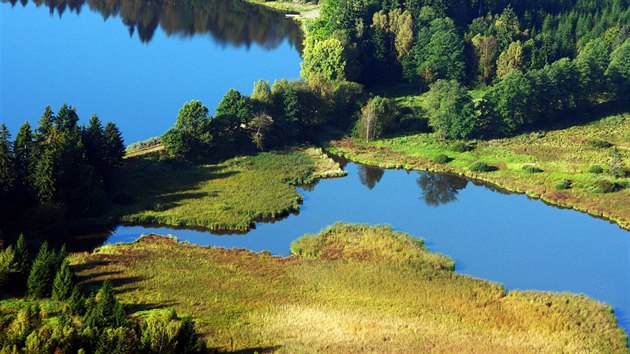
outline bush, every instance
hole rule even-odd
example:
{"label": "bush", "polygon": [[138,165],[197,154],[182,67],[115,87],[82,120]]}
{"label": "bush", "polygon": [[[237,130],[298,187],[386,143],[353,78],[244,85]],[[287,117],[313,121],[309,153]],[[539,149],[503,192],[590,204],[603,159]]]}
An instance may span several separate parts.
{"label": "bush", "polygon": [[474,149],[474,147],[464,142],[459,141],[454,143],[448,148],[452,151],[463,153],[464,152],[470,151]]}
{"label": "bush", "polygon": [[592,139],[588,141],[588,145],[595,148],[609,148],[614,146],[615,145],[607,141],[599,139]]}
{"label": "bush", "polygon": [[563,180],[556,183],[555,188],[555,189],[560,190],[566,190],[570,188],[571,188],[571,182],[567,180]]}
{"label": "bush", "polygon": [[544,172],[544,170],[536,166],[532,165],[525,165],[521,168],[525,171],[529,173],[540,173]]}
{"label": "bush", "polygon": [[604,172],[604,170],[601,166],[597,165],[592,165],[594,166],[590,166],[588,170],[589,173],[598,174],[600,174]]}
{"label": "bush", "polygon": [[594,193],[604,194],[605,193],[611,193],[616,191],[617,187],[614,183],[607,180],[599,180],[592,184],[590,190]]}
{"label": "bush", "polygon": [[497,170],[498,169],[494,166],[489,165],[483,162],[476,162],[470,166],[470,171],[477,172],[492,172]]}
{"label": "bush", "polygon": [[433,159],[433,161],[434,163],[443,164],[449,163],[452,159],[446,155],[444,154],[437,154]]}

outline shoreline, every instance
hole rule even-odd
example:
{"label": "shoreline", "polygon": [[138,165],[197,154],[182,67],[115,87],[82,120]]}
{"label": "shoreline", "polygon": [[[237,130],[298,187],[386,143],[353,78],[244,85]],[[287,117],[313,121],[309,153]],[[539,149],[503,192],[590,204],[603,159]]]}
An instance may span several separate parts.
{"label": "shoreline", "polygon": [[[559,199],[550,198],[544,193],[539,193],[530,190],[526,190],[497,181],[497,178],[491,178],[491,172],[485,173],[478,173],[451,166],[447,168],[441,168],[434,164],[429,164],[423,163],[420,159],[408,156],[403,157],[415,160],[411,163],[397,162],[386,162],[362,158],[356,154],[346,151],[334,146],[329,146],[321,147],[326,152],[349,160],[353,162],[385,169],[403,169],[423,172],[444,173],[449,173],[464,177],[472,182],[477,181],[491,185],[510,193],[519,194],[523,194],[532,199],[539,200],[550,206],[573,210],[587,214],[591,216],[605,220],[617,225],[626,231],[630,231],[630,220],[603,212],[595,211],[581,205],[569,202],[563,202]],[[571,200],[570,197],[565,200]]]}

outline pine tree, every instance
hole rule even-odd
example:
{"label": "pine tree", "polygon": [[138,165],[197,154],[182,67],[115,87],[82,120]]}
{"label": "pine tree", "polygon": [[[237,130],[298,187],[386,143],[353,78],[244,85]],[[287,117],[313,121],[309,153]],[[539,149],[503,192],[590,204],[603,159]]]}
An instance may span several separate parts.
{"label": "pine tree", "polygon": [[15,264],[15,269],[22,279],[25,279],[29,270],[29,259],[28,250],[25,239],[24,235],[20,234],[16,244],[15,251],[15,256],[14,260]]}
{"label": "pine tree", "polygon": [[68,301],[69,308],[72,315],[79,315],[84,313],[85,309],[85,298],[83,292],[75,285],[69,298]]}
{"label": "pine tree", "polygon": [[88,161],[92,165],[102,174],[102,173],[106,167],[106,150],[107,146],[105,140],[103,128],[100,120],[97,115],[93,115],[88,125],[82,132],[82,139]]}
{"label": "pine tree", "polygon": [[108,122],[105,127],[103,133],[105,141],[106,151],[106,161],[109,168],[120,165],[122,163],[125,152],[125,147],[123,139],[120,131],[114,123]]}
{"label": "pine tree", "polygon": [[54,115],[50,106],[47,106],[39,121],[38,122],[38,127],[36,130],[36,140],[40,148],[44,143],[48,141],[53,125],[54,119]]}
{"label": "pine tree", "polygon": [[53,258],[55,254],[49,248],[47,242],[44,242],[40,248],[38,254],[33,263],[27,282],[27,294],[35,298],[44,298],[50,296],[53,280],[54,272],[51,266],[54,262]]}
{"label": "pine tree", "polygon": [[13,149],[15,157],[15,165],[16,177],[22,185],[27,186],[31,171],[34,150],[33,133],[30,124],[27,122],[20,127],[15,139]]}
{"label": "pine tree", "polygon": [[69,263],[67,259],[65,259],[56,275],[53,283],[52,294],[52,299],[59,301],[68,299],[72,295],[73,287],[73,281]]}
{"label": "pine tree", "polygon": [[203,345],[195,329],[195,324],[190,316],[184,316],[181,321],[181,325],[180,329],[176,338],[177,342],[176,348],[176,352],[184,354],[193,353],[198,353],[203,349]]}
{"label": "pine tree", "polygon": [[15,173],[13,151],[10,140],[10,134],[5,124],[1,124],[0,127],[0,196],[4,193],[8,193],[11,189],[14,183]]}

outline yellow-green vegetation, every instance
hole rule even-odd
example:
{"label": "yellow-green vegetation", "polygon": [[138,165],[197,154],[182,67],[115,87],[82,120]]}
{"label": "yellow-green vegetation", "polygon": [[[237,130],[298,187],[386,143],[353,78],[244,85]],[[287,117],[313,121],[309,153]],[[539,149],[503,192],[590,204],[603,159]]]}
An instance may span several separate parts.
{"label": "yellow-green vegetation", "polygon": [[[352,139],[334,141],[326,148],[331,152],[358,162],[388,168],[399,168],[451,172],[492,183],[504,189],[529,195],[555,205],[572,208],[609,219],[626,228],[630,228],[630,177],[613,177],[610,171],[612,155],[617,151],[622,165],[630,162],[630,113],[608,117],[586,124],[563,129],[523,134],[512,138],[456,143],[437,140],[434,134],[427,133],[389,138],[368,142]],[[479,161],[490,166],[490,172],[475,172]],[[450,161],[441,164],[436,157],[442,154],[447,155]]]}
{"label": "yellow-green vegetation", "polygon": [[135,305],[140,315],[144,310],[168,305],[183,314],[193,314],[210,347],[228,351],[247,350],[293,352],[437,352],[503,353],[592,352],[626,353],[627,337],[617,325],[610,307],[578,295],[514,291],[506,293],[503,286],[453,273],[453,262],[444,256],[428,253],[420,240],[392,231],[390,227],[336,224],[317,235],[303,237],[292,245],[293,257],[281,258],[264,253],[195,246],[178,243],[172,238],[146,236],[134,243],[104,246],[91,254],[75,254],[71,259],[83,282],[97,282],[110,278],[117,287],[121,301]]}
{"label": "yellow-green vegetation", "polygon": [[309,19],[313,19],[319,17],[319,10],[321,6],[317,1],[312,2],[304,1],[276,1],[254,0],[248,0],[249,2],[270,8],[276,10],[283,12],[292,13],[299,13],[300,18]]}
{"label": "yellow-green vegetation", "polygon": [[318,178],[341,176],[345,174],[338,165],[318,148],[295,149],[283,152],[269,152],[251,156],[234,158],[218,164],[208,165],[195,165],[160,159],[155,146],[149,154],[136,155],[126,159],[119,194],[113,198],[117,203],[112,213],[123,222],[188,227],[197,227],[207,229],[245,231],[252,227],[257,220],[278,218],[299,210],[302,199],[295,189],[295,185],[311,182]]}

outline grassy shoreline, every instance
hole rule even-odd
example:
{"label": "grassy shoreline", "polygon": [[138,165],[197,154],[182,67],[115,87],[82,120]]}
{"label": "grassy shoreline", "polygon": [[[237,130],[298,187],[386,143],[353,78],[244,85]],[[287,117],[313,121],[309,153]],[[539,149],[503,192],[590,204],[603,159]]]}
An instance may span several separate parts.
{"label": "grassy shoreline", "polygon": [[222,351],[256,350],[260,352],[428,352],[627,352],[627,335],[618,327],[610,306],[577,295],[524,291],[505,291],[501,285],[454,273],[452,261],[445,256],[429,253],[419,240],[402,233],[392,231],[390,227],[337,224],[317,234],[300,238],[292,246],[293,257],[284,258],[243,250],[196,246],[179,243],[173,238],[146,236],[131,244],[107,245],[93,252],[72,255],[72,263],[84,285],[95,285],[106,279],[113,280],[123,302],[130,304],[139,317],[152,309],[168,306],[183,314],[192,313],[212,348]]}
{"label": "grassy shoreline", "polygon": [[299,210],[302,199],[295,186],[311,183],[321,178],[333,178],[347,175],[339,165],[317,148],[303,148],[277,152],[261,153],[253,156],[237,157],[214,165],[195,165],[158,159],[155,148],[151,148],[149,154],[136,154],[126,160],[118,199],[122,199],[111,211],[112,217],[122,223],[134,225],[150,224],[175,227],[197,228],[206,230],[246,232],[259,221],[279,219]]}
{"label": "grassy shoreline", "polygon": [[[418,134],[409,136],[386,138],[371,142],[366,142],[348,138],[329,142],[324,148],[328,152],[356,162],[386,168],[402,168],[416,170],[453,173],[495,185],[507,191],[524,194],[552,205],[577,210],[613,222],[630,231],[630,178],[612,178],[604,173],[596,174],[588,172],[590,165],[606,165],[608,150],[588,146],[590,139],[603,139],[615,144],[626,161],[630,161],[630,114],[610,117],[583,125],[542,133],[530,133],[511,138],[478,142],[474,150],[462,152],[452,151],[447,143],[437,141],[432,134]],[[593,193],[593,185],[600,180],[608,180],[627,187],[612,193]],[[482,160],[498,169],[493,172],[474,172],[470,170],[471,164]],[[570,181],[571,189],[559,190],[554,186],[564,180]],[[435,156],[445,153],[451,161],[445,163],[434,162]],[[541,168],[542,172],[533,173],[523,170],[528,165]]]}
{"label": "grassy shoreline", "polygon": [[266,7],[274,10],[286,13],[295,13],[299,14],[298,19],[313,19],[319,17],[319,11],[322,5],[313,3],[305,2],[281,1],[250,0],[246,0],[249,2],[257,5]]}

